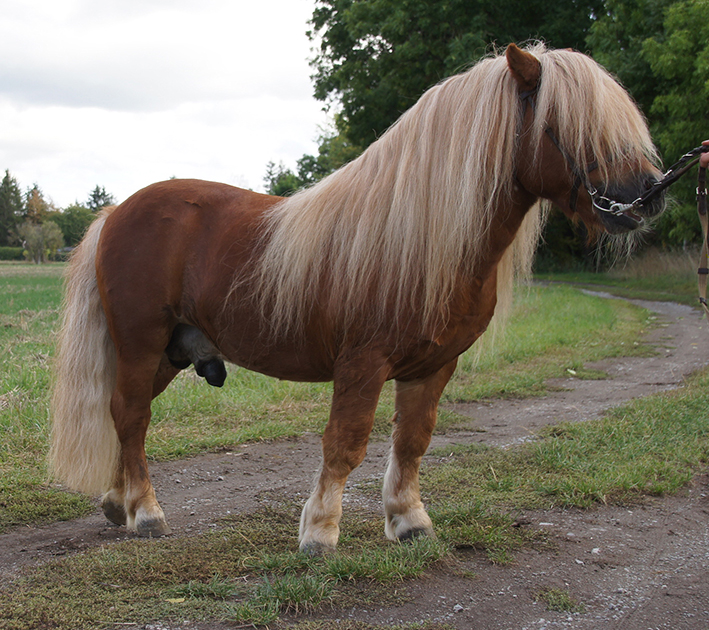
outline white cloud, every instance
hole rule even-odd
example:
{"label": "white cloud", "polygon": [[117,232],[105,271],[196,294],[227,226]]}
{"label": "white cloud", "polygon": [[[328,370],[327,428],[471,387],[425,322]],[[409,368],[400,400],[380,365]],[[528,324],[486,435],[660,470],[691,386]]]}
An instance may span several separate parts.
{"label": "white cloud", "polygon": [[86,198],[93,187],[100,184],[120,199],[156,179],[177,176],[210,178],[260,189],[266,162],[271,160],[292,165],[303,153],[314,151],[318,125],[325,120],[320,104],[313,100],[307,58],[312,55],[305,31],[314,6],[312,0],[262,0],[258,3],[229,0],[109,0],[26,0],[10,2],[0,26],[0,117],[0,169],[8,168],[24,187],[36,182],[60,206]]}

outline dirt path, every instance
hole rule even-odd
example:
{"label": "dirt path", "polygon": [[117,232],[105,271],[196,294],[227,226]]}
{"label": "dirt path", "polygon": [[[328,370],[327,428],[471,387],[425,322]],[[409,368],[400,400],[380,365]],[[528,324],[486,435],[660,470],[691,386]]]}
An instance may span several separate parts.
{"label": "dirt path", "polygon": [[[461,629],[548,629],[555,628],[647,630],[651,628],[686,629],[709,629],[709,482],[700,476],[683,496],[664,498],[638,509],[606,508],[587,511],[569,510],[526,514],[531,527],[547,529],[557,544],[556,552],[522,551],[511,566],[493,566],[478,552],[461,561],[477,577],[464,579],[444,572],[405,586],[412,598],[411,603],[388,609],[356,607],[337,616],[386,625],[396,622],[439,620]],[[705,324],[694,309],[676,304],[636,302],[656,313],[660,325],[646,337],[659,348],[659,356],[605,361],[590,366],[607,372],[611,379],[585,382],[572,377],[552,383],[563,388],[542,399],[458,405],[455,410],[471,418],[471,431],[434,437],[433,446],[474,441],[507,446],[530,436],[543,425],[565,420],[578,421],[596,417],[606,409],[631,399],[680,385],[687,374],[709,363]],[[153,465],[152,470],[155,486],[175,535],[189,535],[215,527],[218,519],[231,511],[245,511],[261,506],[271,493],[306,497],[320,457],[319,436],[307,435],[297,440],[244,446],[227,453],[211,454],[184,461]],[[128,537],[121,528],[108,527],[98,508],[94,516],[40,528],[21,528],[0,536],[0,592],[23,566]],[[379,510],[375,502],[356,491],[358,483],[383,475],[388,443],[379,441],[371,443],[366,461],[351,477],[344,507],[366,503]],[[549,613],[533,596],[542,588],[565,588],[586,605],[584,614]]]}

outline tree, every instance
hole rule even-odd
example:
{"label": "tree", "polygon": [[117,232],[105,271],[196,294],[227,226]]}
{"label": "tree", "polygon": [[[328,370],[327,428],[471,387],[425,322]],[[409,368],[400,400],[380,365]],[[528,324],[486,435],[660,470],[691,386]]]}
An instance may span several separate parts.
{"label": "tree", "polygon": [[616,75],[621,82],[630,92],[645,114],[649,115],[652,104],[656,96],[662,91],[662,87],[643,52],[644,40],[662,33],[665,10],[676,0],[605,0],[605,10],[591,26],[587,43],[594,58],[602,65]]}
{"label": "tree", "polygon": [[61,230],[57,224],[52,221],[46,221],[40,225],[29,220],[27,220],[19,226],[18,232],[27,253],[28,258],[36,264],[46,262],[50,256],[55,254],[58,249],[63,246],[64,242]]}
{"label": "tree", "polygon": [[[649,63],[656,77],[663,82],[664,90],[654,98],[651,110],[653,135],[668,164],[674,162],[687,150],[709,137],[709,26],[707,22],[709,0],[685,0],[674,4],[667,10],[664,25],[664,32],[646,40],[643,45],[643,55]],[[700,240],[700,226],[696,216],[695,183],[689,177],[673,188],[673,195],[681,202],[670,209],[660,224],[668,241],[676,244]]]}
{"label": "tree", "polygon": [[48,214],[57,210],[52,203],[46,200],[42,191],[36,183],[28,189],[25,195],[24,212],[24,218],[34,223],[40,223],[46,219]]}
{"label": "tree", "polygon": [[520,42],[532,38],[545,38],[552,46],[582,48],[593,17],[601,12],[603,0],[532,0],[522,3],[510,0],[318,0],[310,22],[312,29],[309,33],[311,40],[320,42],[319,51],[311,63],[314,69],[315,95],[319,100],[338,103],[344,125],[337,125],[353,145],[365,148],[382,133],[432,85],[467,66],[485,53],[492,43]]}
{"label": "tree", "polygon": [[[687,150],[709,137],[709,26],[707,22],[709,0],[607,0],[607,11],[593,26],[589,40],[595,57],[622,80],[643,109],[650,123],[651,132],[666,165],[672,164]],[[678,202],[662,215],[655,227],[655,241],[666,246],[676,246],[700,239],[700,228],[696,217],[695,184],[689,175],[672,187],[671,194]]]}
{"label": "tree", "polygon": [[297,173],[286,167],[282,162],[278,166],[273,162],[268,163],[264,180],[267,194],[283,196],[289,196],[299,189],[313,184],[355,158],[361,153],[361,149],[350,142],[344,133],[338,130],[335,122],[332,126],[323,130],[318,140],[319,144],[317,156],[305,154],[297,162]]}
{"label": "tree", "polygon": [[288,196],[294,193],[302,184],[298,177],[292,170],[287,168],[282,162],[277,165],[272,161],[267,164],[267,171],[264,179],[267,194],[281,196]]}
{"label": "tree", "polygon": [[50,219],[56,223],[60,228],[66,245],[71,246],[77,245],[83,237],[88,227],[96,217],[95,213],[85,206],[76,202],[60,212],[51,215]]}
{"label": "tree", "polygon": [[297,161],[298,171],[298,177],[302,186],[313,184],[355,158],[362,152],[361,148],[351,143],[348,139],[345,124],[340,117],[336,117],[332,127],[323,131],[318,139],[319,146],[317,156],[306,154]]}
{"label": "tree", "polygon": [[113,195],[106,192],[105,188],[97,185],[91,192],[86,205],[94,213],[99,211],[103,208],[115,204],[115,199]]}
{"label": "tree", "polygon": [[0,186],[0,245],[8,245],[12,242],[15,229],[20,218],[24,213],[24,205],[21,191],[17,180],[6,170]]}

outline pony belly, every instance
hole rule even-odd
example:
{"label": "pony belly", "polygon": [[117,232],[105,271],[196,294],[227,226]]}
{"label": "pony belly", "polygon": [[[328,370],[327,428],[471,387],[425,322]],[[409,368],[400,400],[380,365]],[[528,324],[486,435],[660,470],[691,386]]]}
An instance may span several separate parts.
{"label": "pony belly", "polygon": [[327,382],[333,380],[335,361],[322,351],[316,340],[311,342],[305,342],[301,344],[280,344],[275,341],[271,343],[249,342],[241,342],[238,347],[230,347],[225,343],[222,347],[226,360],[234,365],[278,379],[297,382]]}

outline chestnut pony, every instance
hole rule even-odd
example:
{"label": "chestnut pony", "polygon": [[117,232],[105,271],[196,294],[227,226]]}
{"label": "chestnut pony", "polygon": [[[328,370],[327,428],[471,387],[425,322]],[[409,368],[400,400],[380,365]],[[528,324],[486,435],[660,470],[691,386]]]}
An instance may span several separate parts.
{"label": "chestnut pony", "polygon": [[438,401],[460,355],[487,329],[500,297],[511,291],[514,269],[530,266],[544,213],[540,201],[551,201],[595,231],[628,232],[662,209],[661,200],[639,208],[608,211],[609,200],[627,203],[639,197],[660,175],[646,123],[627,93],[596,63],[583,54],[532,45],[523,50],[514,45],[430,89],[401,119],[360,157],[312,187],[285,200],[202,180],[174,180],[151,185],[99,216],[71,259],[57,363],[51,460],[55,476],[74,489],[103,494],[103,510],[110,520],[148,537],[170,532],[149,478],[144,442],[151,415],[151,403],[190,362],[213,385],[223,384],[223,360],[284,380],[334,381],[331,414],[322,439],[323,459],[315,487],[303,510],[300,527],[300,547],[315,554],[336,547],[345,479],[364,457],[381,388],[389,378],[396,382],[393,442],[383,485],[386,536],[394,540],[432,533],[432,524],[420,500],[418,470],[435,425]]}

